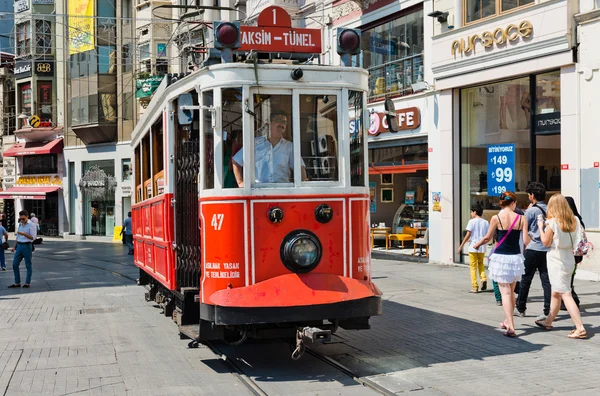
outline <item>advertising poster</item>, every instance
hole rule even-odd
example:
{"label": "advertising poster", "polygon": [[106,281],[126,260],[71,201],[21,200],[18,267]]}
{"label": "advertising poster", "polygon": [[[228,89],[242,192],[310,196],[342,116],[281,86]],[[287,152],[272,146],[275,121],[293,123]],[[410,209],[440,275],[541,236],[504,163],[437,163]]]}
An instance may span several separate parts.
{"label": "advertising poster", "polygon": [[432,210],[434,211],[441,212],[441,192],[433,192],[432,195]]}
{"label": "advertising poster", "polygon": [[96,49],[95,48],[95,0],[69,0],[68,5],[68,20],[69,48],[70,54],[74,54]]}
{"label": "advertising poster", "polygon": [[370,212],[372,213],[376,212],[376,196],[377,198],[376,191],[376,182],[371,182],[369,183],[370,203]]}
{"label": "advertising poster", "polygon": [[515,181],[514,177],[515,171],[515,144],[498,144],[487,146],[487,158],[488,196],[498,196],[507,191],[515,191]]}

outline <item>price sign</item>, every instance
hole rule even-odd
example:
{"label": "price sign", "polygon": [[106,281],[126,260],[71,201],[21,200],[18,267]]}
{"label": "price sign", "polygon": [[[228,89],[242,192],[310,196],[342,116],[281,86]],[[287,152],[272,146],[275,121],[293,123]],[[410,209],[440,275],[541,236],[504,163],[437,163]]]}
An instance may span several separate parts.
{"label": "price sign", "polygon": [[487,175],[488,187],[488,195],[493,196],[497,196],[506,191],[515,191],[515,144],[500,144],[498,145],[489,145],[487,149],[488,177]]}

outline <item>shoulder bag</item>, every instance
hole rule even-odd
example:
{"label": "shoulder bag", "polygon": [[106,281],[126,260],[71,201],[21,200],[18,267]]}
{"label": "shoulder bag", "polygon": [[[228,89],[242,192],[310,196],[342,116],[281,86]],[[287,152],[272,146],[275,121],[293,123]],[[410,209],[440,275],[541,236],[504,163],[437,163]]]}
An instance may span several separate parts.
{"label": "shoulder bag", "polygon": [[494,249],[492,251],[488,257],[488,266],[492,256],[494,254],[498,247],[500,247],[502,244],[506,239],[513,229],[518,219],[522,216],[518,215],[515,218],[515,219],[509,228],[507,232],[504,236],[498,243]]}
{"label": "shoulder bag", "polygon": [[594,250],[593,244],[587,240],[587,236],[584,230],[580,223],[579,232],[576,245],[574,244],[573,239],[569,231],[569,236],[571,240],[573,251],[573,255],[577,257],[581,257],[586,256]]}

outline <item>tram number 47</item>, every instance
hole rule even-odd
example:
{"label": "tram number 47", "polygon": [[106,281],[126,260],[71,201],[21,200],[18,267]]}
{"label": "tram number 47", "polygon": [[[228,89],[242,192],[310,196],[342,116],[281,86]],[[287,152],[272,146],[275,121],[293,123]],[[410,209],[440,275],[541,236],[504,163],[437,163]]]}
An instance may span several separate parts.
{"label": "tram number 47", "polygon": [[224,214],[214,214],[212,218],[211,225],[212,226],[213,226],[215,230],[219,231],[221,230],[224,218]]}

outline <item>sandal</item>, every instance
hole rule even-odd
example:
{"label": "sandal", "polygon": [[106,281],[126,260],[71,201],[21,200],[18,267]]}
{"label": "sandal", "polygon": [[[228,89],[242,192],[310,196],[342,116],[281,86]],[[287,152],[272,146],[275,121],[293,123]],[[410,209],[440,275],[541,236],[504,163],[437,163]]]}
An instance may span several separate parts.
{"label": "sandal", "polygon": [[508,328],[505,322],[501,322],[500,324],[500,328],[505,330],[509,329]]}
{"label": "sandal", "polygon": [[553,326],[549,325],[546,324],[545,320],[536,320],[535,323],[537,326],[546,330],[552,330]]}
{"label": "sandal", "polygon": [[507,330],[504,334],[504,336],[512,338],[516,338],[517,336],[517,335],[514,331],[510,330]]}
{"label": "sandal", "polygon": [[19,288],[22,286],[19,284],[13,284],[9,286],[7,287],[9,288]]}
{"label": "sandal", "polygon": [[568,337],[574,339],[586,339],[587,337],[587,333],[585,329],[584,330],[580,330],[574,329],[576,330],[572,330],[569,334]]}

